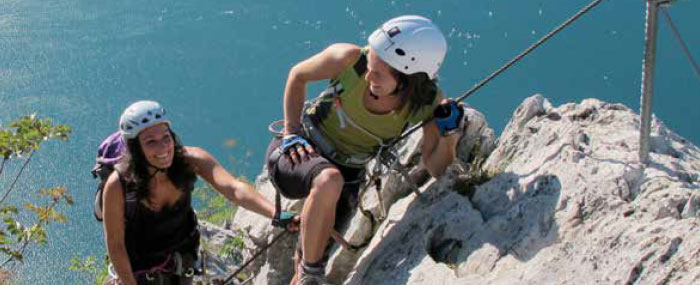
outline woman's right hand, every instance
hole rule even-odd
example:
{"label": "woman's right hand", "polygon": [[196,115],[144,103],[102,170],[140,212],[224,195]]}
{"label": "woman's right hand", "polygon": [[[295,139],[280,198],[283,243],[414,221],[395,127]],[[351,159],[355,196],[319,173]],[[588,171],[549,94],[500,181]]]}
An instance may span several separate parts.
{"label": "woman's right hand", "polygon": [[307,140],[300,136],[295,134],[288,134],[283,137],[282,142],[280,146],[280,151],[288,157],[295,165],[308,160],[312,156],[316,154],[315,150]]}

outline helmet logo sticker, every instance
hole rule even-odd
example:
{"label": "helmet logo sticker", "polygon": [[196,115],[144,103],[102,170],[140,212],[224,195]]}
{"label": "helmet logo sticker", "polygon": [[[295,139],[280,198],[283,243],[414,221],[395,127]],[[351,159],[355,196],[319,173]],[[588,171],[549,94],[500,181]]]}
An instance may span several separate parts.
{"label": "helmet logo sticker", "polygon": [[398,26],[394,26],[394,27],[390,29],[387,33],[390,38],[392,38],[397,35],[401,33],[401,32]]}

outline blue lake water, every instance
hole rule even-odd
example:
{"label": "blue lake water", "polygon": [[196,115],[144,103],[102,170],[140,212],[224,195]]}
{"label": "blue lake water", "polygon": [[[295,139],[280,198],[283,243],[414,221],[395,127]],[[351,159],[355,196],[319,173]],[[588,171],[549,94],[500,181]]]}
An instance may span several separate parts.
{"label": "blue lake water", "polygon": [[[586,4],[585,0],[535,1],[513,0],[353,1],[170,1],[0,0],[0,123],[34,112],[74,128],[69,142],[52,142],[43,146],[10,199],[19,204],[36,189],[53,185],[66,185],[77,203],[66,210],[69,223],[50,227],[50,244],[27,252],[26,265],[17,267],[19,284],[83,284],[89,281],[66,269],[72,256],[103,255],[102,225],[92,218],[92,200],[95,184],[88,172],[93,164],[96,145],[107,135],[116,130],[119,115],[128,104],[139,99],[159,100],[167,109],[176,130],[187,145],[203,146],[236,174],[253,178],[260,170],[269,136],[266,125],[282,116],[281,97],[289,67],[335,42],[366,43],[366,37],[383,21],[402,14],[420,14],[433,19],[448,37],[449,50],[440,75],[440,85],[449,97],[458,96]],[[644,38],[645,0],[608,0],[468,99],[468,103],[485,114],[491,126],[500,133],[516,106],[526,97],[540,92],[556,105],[592,97],[624,104],[638,111]],[[663,20],[659,32],[654,113],[672,129],[698,145],[700,134],[696,123],[700,121],[700,82]],[[700,59],[699,1],[678,1],[669,10],[695,57]],[[321,89],[321,82],[310,87],[309,97]],[[15,163],[0,179],[6,182]]]}

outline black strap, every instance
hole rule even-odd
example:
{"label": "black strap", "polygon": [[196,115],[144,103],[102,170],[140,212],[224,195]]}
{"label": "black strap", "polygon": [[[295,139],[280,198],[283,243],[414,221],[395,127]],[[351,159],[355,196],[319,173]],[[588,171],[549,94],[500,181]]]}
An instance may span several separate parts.
{"label": "black strap", "polygon": [[138,198],[135,191],[129,191],[127,186],[128,184],[117,168],[115,166],[115,171],[117,174],[118,178],[123,190],[125,221],[130,222],[136,220],[136,211],[138,200]]}
{"label": "black strap", "polygon": [[367,70],[367,55],[363,52],[360,57],[356,62],[353,67],[358,76],[362,76]]}
{"label": "black strap", "polygon": [[281,223],[281,218],[280,220],[281,212],[281,196],[278,189],[276,189],[275,198],[275,214],[272,222],[273,226],[279,226]]}
{"label": "black strap", "polygon": [[[281,221],[280,222],[281,210],[281,197],[279,188],[275,181],[274,177],[270,177],[270,180],[275,189],[275,211],[272,223],[273,226],[279,226]],[[282,153],[280,149],[276,148],[270,155],[270,161],[276,162],[271,164],[272,168],[269,172],[270,175],[273,176],[277,173],[279,162],[278,160],[282,157]]]}

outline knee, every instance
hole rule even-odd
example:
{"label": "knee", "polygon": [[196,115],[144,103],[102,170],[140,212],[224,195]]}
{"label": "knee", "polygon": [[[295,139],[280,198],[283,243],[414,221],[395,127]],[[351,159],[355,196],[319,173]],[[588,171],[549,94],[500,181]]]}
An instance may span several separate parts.
{"label": "knee", "polygon": [[313,182],[313,186],[310,194],[316,196],[321,195],[326,196],[330,196],[329,198],[339,199],[343,186],[344,180],[342,175],[338,169],[334,168],[328,168],[323,170],[314,178]]}

